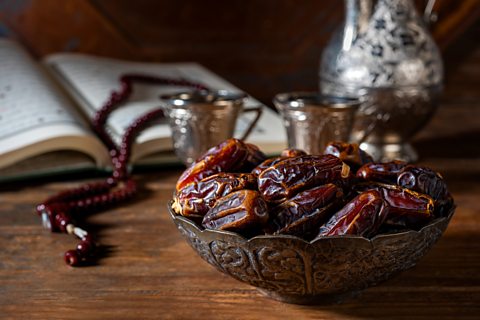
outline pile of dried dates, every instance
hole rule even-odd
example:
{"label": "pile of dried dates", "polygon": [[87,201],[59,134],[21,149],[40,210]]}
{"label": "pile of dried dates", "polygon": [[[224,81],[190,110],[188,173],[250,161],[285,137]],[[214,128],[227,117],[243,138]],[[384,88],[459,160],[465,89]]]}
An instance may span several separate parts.
{"label": "pile of dried dates", "polygon": [[286,150],[278,157],[268,159],[256,146],[234,139],[229,139],[208,151],[185,171],[178,180],[172,206],[175,213],[187,217],[208,229],[233,231],[249,237],[261,234],[288,234],[311,240],[317,237],[336,235],[358,235],[369,237],[382,233],[410,229],[419,229],[435,218],[445,216],[453,205],[453,200],[441,175],[428,168],[412,165],[399,161],[377,163],[355,144],[333,142],[329,144],[322,155],[309,155],[299,150]]}

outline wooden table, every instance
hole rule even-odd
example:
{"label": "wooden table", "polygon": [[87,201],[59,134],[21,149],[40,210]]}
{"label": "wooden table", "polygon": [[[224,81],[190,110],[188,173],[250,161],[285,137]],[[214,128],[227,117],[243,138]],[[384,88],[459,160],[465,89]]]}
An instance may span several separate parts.
{"label": "wooden table", "polygon": [[137,201],[90,217],[88,221],[99,236],[107,254],[97,265],[83,268],[72,268],[64,265],[62,253],[75,245],[74,239],[61,234],[52,234],[41,228],[40,219],[32,211],[35,205],[54,192],[78,185],[77,181],[15,186],[0,193],[0,319],[273,319],[277,318],[290,319],[480,319],[480,107],[473,103],[456,103],[445,101],[431,123],[416,139],[416,146],[422,157],[422,163],[430,165],[444,174],[458,206],[457,210],[445,234],[429,253],[412,269],[379,286],[368,289],[359,296],[340,305],[324,306],[303,306],[286,304],[264,298],[254,288],[221,274],[198,257],[182,238],[168,216],[166,205],[180,171],[137,176],[146,189]]}

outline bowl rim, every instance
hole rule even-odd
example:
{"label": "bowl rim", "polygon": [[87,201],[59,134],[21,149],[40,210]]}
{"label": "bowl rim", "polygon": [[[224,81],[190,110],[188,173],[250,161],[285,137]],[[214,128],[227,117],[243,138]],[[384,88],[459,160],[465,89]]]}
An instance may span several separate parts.
{"label": "bowl rim", "polygon": [[409,230],[398,232],[382,234],[379,234],[371,238],[366,238],[362,236],[354,235],[345,235],[321,236],[309,241],[294,235],[259,235],[249,238],[247,238],[238,233],[231,231],[216,230],[201,228],[192,220],[186,217],[176,214],[172,208],[173,200],[170,200],[167,205],[169,213],[173,221],[178,220],[189,225],[189,226],[202,234],[208,234],[212,235],[236,237],[247,243],[254,242],[259,240],[276,239],[289,239],[302,242],[306,245],[313,245],[316,243],[325,239],[347,239],[355,241],[365,241],[372,245],[376,242],[382,239],[387,239],[397,237],[405,237],[409,235],[421,234],[425,232],[425,230],[441,225],[446,220],[448,225],[449,220],[453,217],[457,205],[453,204],[449,210],[447,215],[435,219],[418,230]]}

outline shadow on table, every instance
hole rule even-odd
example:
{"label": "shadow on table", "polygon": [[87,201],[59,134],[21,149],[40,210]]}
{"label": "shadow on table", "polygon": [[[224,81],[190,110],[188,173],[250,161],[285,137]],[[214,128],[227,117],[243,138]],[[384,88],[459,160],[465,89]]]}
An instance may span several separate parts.
{"label": "shadow on table", "polygon": [[92,222],[90,217],[100,214],[105,210],[110,210],[117,207],[131,203],[141,202],[151,197],[152,191],[147,188],[145,188],[143,183],[139,183],[137,187],[138,189],[138,194],[131,200],[114,205],[106,209],[101,207],[90,213],[78,214],[74,216],[75,224],[88,232],[93,237],[95,245],[95,252],[85,260],[81,262],[81,267],[88,267],[102,265],[102,260],[115,254],[117,249],[116,246],[102,244],[102,234],[103,230],[109,229],[113,228],[114,224],[108,223],[104,223]]}
{"label": "shadow on table", "polygon": [[304,308],[343,315],[353,319],[455,319],[477,319],[480,303],[480,244],[478,233],[470,232],[462,234],[445,235],[434,247],[431,252],[420,261],[417,266],[378,286],[367,289],[358,296],[341,304],[326,306],[302,306]]}

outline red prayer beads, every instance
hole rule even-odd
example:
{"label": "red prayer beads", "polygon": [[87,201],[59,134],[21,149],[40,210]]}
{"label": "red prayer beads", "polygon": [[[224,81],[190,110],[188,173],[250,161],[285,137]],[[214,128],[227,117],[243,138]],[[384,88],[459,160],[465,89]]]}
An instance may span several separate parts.
{"label": "red prayer beads", "polygon": [[209,90],[205,86],[182,79],[178,80],[147,75],[127,74],[120,77],[121,88],[119,92],[114,91],[102,108],[97,111],[92,122],[92,128],[109,150],[112,162],[113,170],[112,176],[102,182],[88,183],[79,187],[57,193],[36,207],[36,211],[42,218],[42,224],[53,232],[62,232],[74,235],[81,239],[75,250],[68,250],[64,255],[65,262],[71,266],[77,266],[89,261],[93,257],[96,246],[92,236],[86,231],[76,226],[74,221],[75,215],[92,213],[120,203],[133,198],[137,191],[136,182],[129,176],[128,165],[132,146],[138,134],[147,127],[155,120],[164,117],[163,111],[159,108],[149,112],[135,120],[126,130],[119,146],[117,146],[104,128],[109,115],[113,111],[129,98],[133,90],[132,85],[136,83],[183,86],[190,87],[196,90]]}

